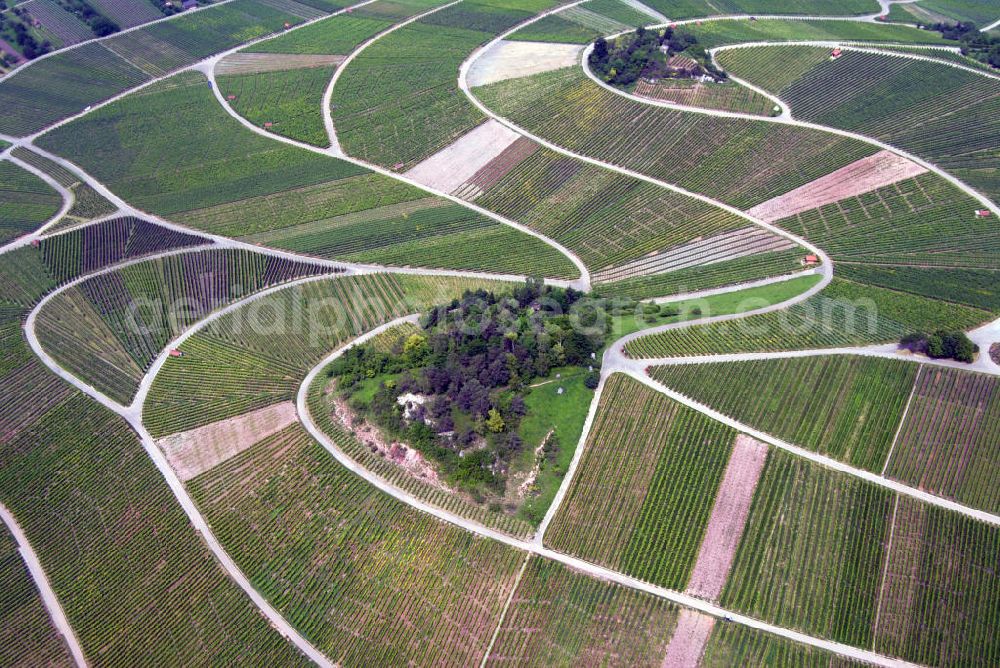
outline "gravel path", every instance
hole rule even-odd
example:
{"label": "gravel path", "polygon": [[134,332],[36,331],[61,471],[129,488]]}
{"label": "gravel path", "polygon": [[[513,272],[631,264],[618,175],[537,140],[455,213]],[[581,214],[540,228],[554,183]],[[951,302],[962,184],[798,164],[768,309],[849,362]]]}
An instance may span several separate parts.
{"label": "gravel path", "polygon": [[[729,611],[712,604],[682,593],[654,586],[624,575],[548,549],[541,543],[545,528],[556,511],[576,468],[583,448],[579,446],[569,471],[537,536],[531,541],[522,541],[489,529],[448,512],[428,505],[386,482],[354,463],[317,429],[309,417],[305,401],[305,394],[309,383],[330,358],[328,358],[314,368],[302,384],[297,399],[297,409],[304,425],[341,463],[377,487],[416,508],[475,533],[492,538],[526,551],[556,560],[588,574],[666,598],[679,604],[715,617],[725,617],[742,624],[832,652],[881,665],[894,666],[911,665],[904,662],[882,656],[866,650],[820,639]],[[313,280],[329,280],[330,276],[310,278],[284,284],[262,292],[234,304],[213,314],[180,336],[163,351],[142,381],[139,392],[131,405],[126,407],[116,403],[62,369],[42,348],[35,335],[34,326],[38,311],[54,296],[87,276],[66,285],[45,297],[30,313],[25,324],[25,332],[31,347],[43,362],[57,374],[107,407],[126,418],[138,432],[149,455],[162,473],[195,527],[202,533],[209,547],[226,570],[277,628],[319,665],[330,665],[330,661],[297,633],[278,612],[274,610],[255,589],[218,542],[195,506],[181,483],[142,425],[140,420],[142,406],[155,375],[167,357],[169,349],[175,347],[197,330],[225,313],[279,289],[285,289],[293,284]],[[602,383],[592,403],[584,429],[584,441],[594,415],[604,380],[613,371],[622,370],[648,385],[727,424],[734,423],[723,416],[712,415],[712,411],[676,394],[651,380],[639,367],[643,362],[625,358],[622,352],[624,344],[629,337],[625,337],[610,348],[605,358],[606,363],[602,375]],[[932,496],[868,473],[787,444],[782,443],[765,434],[756,434],[751,430],[739,425],[734,425],[739,429],[777,447],[783,448],[846,473],[867,479],[905,494],[961,512],[974,515],[979,512]],[[823,281],[811,290],[781,304],[770,306],[755,312],[778,310],[803,300],[822,289],[832,277],[832,263],[822,251],[786,233],[775,231],[803,245],[825,259],[822,271]],[[567,155],[657,184],[716,205],[748,218],[746,214],[708,198],[684,191],[668,184],[662,183],[595,160],[576,155],[539,140],[542,144]],[[343,263],[325,263],[329,266],[343,268],[349,273],[363,273],[373,271],[400,271],[406,273],[429,275],[451,275],[497,277],[496,275],[466,272],[442,272],[430,270],[396,270],[387,268]],[[87,174],[85,181],[122,209],[120,214],[141,216],[153,220],[169,228],[191,231],[135,209],[113,195],[105,187]],[[315,259],[278,251],[271,251],[221,237],[202,235],[213,242],[212,247],[228,247],[237,248],[248,247],[257,252],[271,253],[277,256],[323,264]],[[477,106],[490,116],[525,136],[531,135],[489,112],[471,95],[465,82],[465,76],[469,62],[490,45],[489,44],[475,54],[464,64],[460,73],[459,81],[464,91]],[[246,48],[246,43],[226,53],[221,54],[188,68],[204,71],[210,75],[215,64],[225,55]],[[982,329],[981,337],[1000,336],[999,321]],[[45,155],[79,174],[84,174],[81,170],[67,161],[50,154]],[[356,340],[354,344],[399,323],[395,321]],[[32,137],[8,139],[16,145],[30,145]],[[125,264],[150,260],[156,255],[107,268],[99,273],[116,270]],[[307,147],[332,155],[338,155],[339,148],[334,143],[334,148],[326,150]],[[134,91],[134,89],[95,107],[103,106]],[[990,515],[985,520],[994,523],[1000,522],[1000,518]],[[754,223],[771,230],[769,225],[757,220],[750,220]],[[536,19],[574,5],[568,5],[539,16]],[[220,101],[230,114],[239,118],[221,99]],[[723,316],[716,319],[705,319],[697,324],[731,317]],[[794,123],[805,126],[810,125],[796,121],[776,121]],[[363,165],[383,173],[387,171],[368,165]],[[588,277],[584,272],[582,281],[589,285]],[[283,140],[272,134],[266,134],[270,139]],[[192,252],[206,247],[199,247],[180,252]],[[815,354],[827,354],[829,351],[811,351]],[[858,20],[874,20],[874,16],[857,19]],[[329,104],[323,116],[329,117]],[[643,333],[648,333],[664,328],[654,328]],[[73,119],[66,119],[58,125],[64,124]],[[500,221],[516,226],[512,221]],[[750,314],[741,314],[733,317],[744,317]],[[396,179],[399,175],[386,173]],[[335,133],[331,132],[331,138],[335,140]],[[351,160],[357,164],[365,164],[356,160]],[[152,84],[155,80],[140,87]],[[218,97],[217,87],[213,86]],[[725,115],[719,111],[716,115]],[[250,125],[241,119],[244,125]],[[329,89],[332,95],[332,84]]]}
{"label": "gravel path", "polygon": [[82,667],[88,666],[83,651],[75,634],[66,617],[65,613],[52,588],[37,556],[23,531],[12,514],[4,505],[0,503],[0,517],[13,536],[18,546],[19,551],[39,591],[42,601],[59,633],[63,636],[68,645],[73,658],[77,666]]}

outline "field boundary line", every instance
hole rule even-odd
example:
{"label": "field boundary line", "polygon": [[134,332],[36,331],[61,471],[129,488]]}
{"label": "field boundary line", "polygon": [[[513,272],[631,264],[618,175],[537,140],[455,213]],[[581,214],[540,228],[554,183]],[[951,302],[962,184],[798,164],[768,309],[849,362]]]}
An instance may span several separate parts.
{"label": "field boundary line", "polygon": [[343,451],[312,421],[307,402],[308,388],[322,369],[352,346],[364,342],[389,328],[417,317],[410,315],[388,322],[344,344],[314,366],[302,382],[296,397],[296,406],[303,426],[335,459],[348,469],[382,491],[421,512],[485,538],[491,538],[512,547],[553,560],[589,576],[652,595],[721,619],[725,619],[807,645],[882,666],[916,666],[905,660],[889,657],[858,647],[820,638],[751,617],[686,594],[659,586],[564,553],[539,545],[535,540],[527,541],[513,537],[432,505],[416,497],[361,465]]}
{"label": "field boundary line", "polygon": [[[578,255],[557,241],[519,222],[512,220],[448,193],[420,183],[402,174],[391,171],[379,165],[345,154],[339,142],[333,121],[331,105],[334,88],[340,77],[354,59],[370,46],[380,39],[427,16],[461,3],[463,0],[454,1],[415,16],[392,26],[372,37],[356,47],[338,67],[324,92],[321,112],[331,145],[324,153],[361,166],[385,176],[396,179],[427,192],[447,199],[466,208],[470,209],[536,238],[551,246],[567,257],[580,273],[580,278],[563,284],[587,292],[591,290],[591,275],[589,269]],[[210,76],[216,98],[231,115],[253,131],[277,139],[284,139],[273,134],[263,133],[229,106],[216,85],[213,66]],[[546,280],[555,286],[561,283]],[[578,0],[574,4],[580,4],[587,0]]]}
{"label": "field boundary line", "polygon": [[633,368],[615,370],[629,375],[640,382],[678,402],[730,427],[777,448],[831,469],[860,479],[897,493],[902,494],[941,508],[953,511],[994,526],[1000,526],[1000,516],[962,504],[865,470],[780,439],[768,433],[749,426],[683,394],[670,388],[646,374]]}
{"label": "field boundary line", "polygon": [[489,658],[491,655],[497,639],[500,633],[508,611],[518,589],[522,578],[526,570],[528,563],[532,556],[532,552],[526,552],[524,560],[502,610],[496,627],[493,633],[489,644],[480,663],[480,668],[485,668]]}
{"label": "field boundary line", "polygon": [[[397,180],[436,196],[443,198],[537,239],[556,250],[566,257],[579,273],[580,277],[572,280],[546,277],[545,283],[560,287],[571,287],[589,293],[591,286],[590,272],[581,259],[573,252],[558,242],[522,224],[452,195],[417,182],[402,174],[396,173],[381,166],[346,154],[335,155],[332,149],[323,149],[272,133],[267,132],[251,123],[233,109],[223,97],[216,82],[213,65],[202,63],[198,68],[212,84],[212,91],[217,101],[228,114],[249,130],[266,138],[290,144],[335,159],[351,163],[383,176]],[[394,267],[382,265],[351,263],[341,263],[355,268],[398,273],[421,273],[444,272],[448,275],[472,276],[478,274],[474,271]],[[478,272],[479,276],[489,276],[504,280],[513,280],[515,275],[498,273]],[[523,280],[525,276],[517,276],[517,280]],[[321,261],[313,257],[314,262]]]}
{"label": "field boundary line", "polygon": [[[581,66],[586,76],[597,85],[615,94],[644,105],[671,109],[683,113],[697,114],[725,118],[736,118],[762,122],[787,125],[805,128],[845,137],[873,145],[892,152],[933,172],[978,201],[996,215],[1000,216],[1000,206],[986,196],[935,164],[881,140],[855,132],[795,119],[789,104],[776,95],[768,94],[772,99],[777,100],[782,108],[789,111],[787,116],[770,117],[684,106],[653,100],[622,91],[600,80],[588,66],[588,58],[595,44],[591,43],[584,49],[581,59]],[[627,30],[615,35],[627,34],[635,31]],[[742,80],[734,78],[738,83],[745,84]],[[777,41],[775,45],[786,44]]]}
{"label": "field boundary line", "polygon": [[[727,353],[669,357],[624,357],[622,364],[636,368],[644,366],[678,366],[698,364],[718,364],[757,360],[770,360],[824,356],[835,356],[852,355],[890,359],[917,364],[922,366],[947,368],[1000,376],[1000,371],[984,363],[983,353],[975,363],[967,363],[946,359],[935,359],[923,356],[901,356],[896,343],[887,343],[865,346],[824,348],[762,352]],[[677,329],[682,325],[701,325],[715,323],[763,313],[763,309],[741,313],[669,324],[638,331],[619,340],[626,344],[639,338]],[[971,334],[992,326],[992,322],[970,330]]]}
{"label": "field boundary line", "polygon": [[51,57],[71,51],[92,43],[100,43],[120,35],[129,33],[160,23],[205,10],[210,7],[226,5],[236,0],[216,0],[210,4],[203,5],[187,10],[115,32],[109,35],[91,38],[75,44],[51,51],[36,58],[29,60],[22,65],[11,70],[0,77],[0,83],[36,63]]}
{"label": "field boundary line", "polygon": [[534,543],[540,547],[544,546],[544,535],[559,509],[575,476],[576,471],[582,458],[605,387],[608,374],[602,371],[597,389],[595,389],[574,455],[557,491],[538,528],[533,539]]}
{"label": "field boundary line", "polygon": [[[220,59],[238,52],[246,48],[295,31],[327,19],[344,14],[378,0],[363,0],[363,1],[313,19],[306,20],[280,32],[268,34],[250,39],[226,50],[208,56],[159,76],[149,79],[108,98],[94,103],[77,113],[57,121],[31,134],[20,136],[0,134],[0,138],[10,142],[17,146],[24,146],[34,149],[32,142],[39,137],[86,115],[120,100],[125,97],[183,72],[200,70],[206,62],[215,59]],[[224,0],[208,7],[236,1],[237,0]],[[137,26],[134,30],[145,26]]]}
{"label": "field boundary line", "polygon": [[356,46],[336,68],[331,79],[324,90],[321,113],[322,113],[324,125],[330,144],[329,150],[339,157],[347,157],[340,145],[333,122],[331,105],[334,88],[342,73],[353,60],[371,45],[383,37],[395,31],[436,12],[458,4],[463,0],[454,0],[448,3],[413,16],[401,22],[392,25]]}
{"label": "field boundary line", "polygon": [[[460,65],[458,84],[463,93],[481,112],[520,134],[557,153],[655,185],[713,206],[745,220],[774,234],[789,240],[815,254],[822,260],[820,271],[823,277],[816,287],[816,293],[833,280],[833,261],[824,250],[805,239],[755,217],[742,210],[703,194],[693,192],[674,184],[650,176],[572,151],[540,137],[491,110],[473,94],[467,79],[470,68],[484,53],[511,34],[550,15],[582,3],[577,2],[545,12],[514,26],[472,52]],[[582,55],[582,61],[586,61],[588,50],[593,48],[592,42]]]}
{"label": "field boundary line", "polygon": [[897,517],[900,495],[896,493],[894,508],[891,523],[890,533],[886,551],[876,612],[873,628],[872,645],[872,650],[875,651],[877,641],[880,618],[887,576]]}
{"label": "field boundary line", "polygon": [[[716,53],[745,48],[762,48],[788,46],[796,46],[830,48],[839,48],[844,51],[850,51],[908,59],[961,70],[973,74],[1000,81],[1000,75],[956,62],[940,60],[915,53],[903,51],[893,51],[890,47],[899,46],[910,48],[916,47],[926,50],[937,50],[957,53],[948,46],[914,45],[884,42],[866,42],[855,40],[801,40],[781,41],[766,40],[755,42],[744,42],[718,46],[710,50],[713,60]],[[733,79],[747,85],[739,79]]]}
{"label": "field boundary line", "polygon": [[[31,238],[36,238],[44,233],[50,228],[56,224],[66,215],[76,202],[75,195],[67,188],[57,181],[49,174],[31,164],[24,161],[13,155],[12,151],[8,149],[0,159],[4,159],[37,177],[55,190],[60,195],[62,202],[60,209],[51,217],[35,230],[14,239],[0,247],[0,254],[5,253],[8,247],[15,248],[30,243]],[[29,241],[22,241],[27,237]]]}
{"label": "field boundary line", "polygon": [[0,502],[0,517],[13,536],[17,545],[20,558],[27,569],[38,591],[43,604],[56,630],[64,639],[75,663],[79,668],[84,668],[88,665],[80,643],[66,615],[30,542],[11,511]]}
{"label": "field boundary line", "polygon": [[903,411],[889,451],[886,458],[881,474],[885,476],[893,454],[904,425],[919,383],[920,377],[924,367],[921,364],[918,368],[909,397]]}
{"label": "field boundary line", "polygon": [[118,270],[125,266],[166,256],[200,251],[219,246],[207,245],[176,250],[119,263],[82,276],[55,289],[47,294],[32,308],[23,325],[25,336],[35,356],[56,375],[126,421],[136,433],[143,447],[165,481],[196,533],[232,582],[240,588],[262,615],[266,617],[273,628],[314,663],[325,668],[334,668],[334,664],[291,625],[267,600],[256,588],[225,550],[142,422],[141,413],[131,406],[126,407],[111,399],[64,368],[46,352],[39,342],[35,330],[37,316],[47,303],[66,290],[83,281],[108,272]]}

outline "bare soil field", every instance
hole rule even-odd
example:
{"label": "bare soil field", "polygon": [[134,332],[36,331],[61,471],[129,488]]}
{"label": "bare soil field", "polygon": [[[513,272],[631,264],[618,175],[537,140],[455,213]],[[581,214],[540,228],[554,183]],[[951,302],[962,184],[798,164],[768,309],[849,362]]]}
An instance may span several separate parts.
{"label": "bare soil field", "polygon": [[535,153],[541,146],[532,140],[525,137],[520,137],[502,152],[477,172],[468,180],[451,193],[468,201],[473,201],[502,179],[523,161]]}
{"label": "bare soil field", "polygon": [[714,627],[715,621],[713,617],[688,609],[682,609],[679,614],[677,626],[668,646],[662,664],[662,668],[697,668],[700,663],[700,659],[708,639]]}
{"label": "bare soil field", "polygon": [[217,75],[228,75],[249,74],[280,71],[334,65],[340,65],[347,56],[341,55],[311,54],[236,53],[225,58],[218,63],[215,71]]}
{"label": "bare soil field", "polygon": [[519,135],[497,121],[490,119],[461,137],[456,141],[418,164],[405,174],[420,184],[448,193],[455,190],[501,154],[519,139]]}
{"label": "bare soil field", "polygon": [[297,420],[295,405],[291,402],[284,402],[238,416],[161,438],[157,443],[182,481],[187,481],[240,453],[266,438],[280,431]]}
{"label": "bare soil field", "polygon": [[735,440],[734,448],[726,469],[687,589],[689,594],[712,601],[718,600],[724,586],[745,526],[756,487],[768,453],[768,445],[740,433]]}
{"label": "bare soil field", "polygon": [[467,78],[469,86],[474,87],[514,78],[519,78],[553,70],[578,65],[584,47],[580,45],[534,42],[500,41],[479,57],[470,69]]}
{"label": "bare soil field", "polygon": [[791,191],[762,203],[750,209],[748,213],[767,222],[772,222],[847,198],[863,194],[924,173],[927,169],[886,149],[871,156],[863,158]]}

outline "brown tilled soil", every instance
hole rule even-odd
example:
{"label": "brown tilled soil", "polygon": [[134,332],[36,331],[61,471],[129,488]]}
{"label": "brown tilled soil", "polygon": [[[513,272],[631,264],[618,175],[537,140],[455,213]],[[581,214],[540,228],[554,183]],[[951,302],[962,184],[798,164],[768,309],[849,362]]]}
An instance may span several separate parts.
{"label": "brown tilled soil", "polygon": [[662,663],[662,668],[698,668],[706,644],[714,626],[715,621],[713,617],[688,609],[682,609],[679,614],[677,626],[669,644]]}
{"label": "brown tilled soil", "polygon": [[725,583],[745,526],[751,503],[767,454],[768,446],[741,433],[737,438],[720,487],[692,575],[686,591],[692,595],[709,600],[717,600]]}
{"label": "brown tilled soil", "polygon": [[284,402],[238,416],[159,439],[157,443],[182,481],[189,480],[283,429],[297,420],[296,408],[292,402]]}
{"label": "brown tilled soil", "polygon": [[468,181],[457,188],[454,194],[470,200],[474,199],[497,183],[524,160],[529,157],[540,148],[539,144],[525,137],[520,137],[499,155],[473,175]]}
{"label": "brown tilled soil", "polygon": [[748,213],[767,222],[772,222],[837,201],[869,192],[897,182],[917,176],[928,171],[919,165],[884,149],[871,156],[859,160],[791,191],[755,206]]}
{"label": "brown tilled soil", "polygon": [[909,613],[914,603],[918,585],[918,577],[924,546],[924,533],[927,505],[900,494],[891,531],[892,538],[886,565],[885,579],[881,586],[879,607],[877,612],[878,624],[875,630],[876,647],[886,647],[897,652],[904,648],[912,631]]}

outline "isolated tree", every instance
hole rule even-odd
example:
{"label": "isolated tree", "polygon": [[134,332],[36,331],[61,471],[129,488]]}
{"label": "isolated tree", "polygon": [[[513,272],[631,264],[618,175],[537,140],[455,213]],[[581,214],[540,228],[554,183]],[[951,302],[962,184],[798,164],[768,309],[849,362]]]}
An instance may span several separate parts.
{"label": "isolated tree", "polygon": [[604,37],[601,37],[596,40],[593,51],[592,53],[596,60],[603,61],[607,59],[608,55],[608,47],[607,42]]}
{"label": "isolated tree", "polygon": [[485,423],[488,430],[493,433],[499,433],[503,431],[505,427],[505,423],[499,411],[495,408],[490,408],[488,412],[488,416]]}

